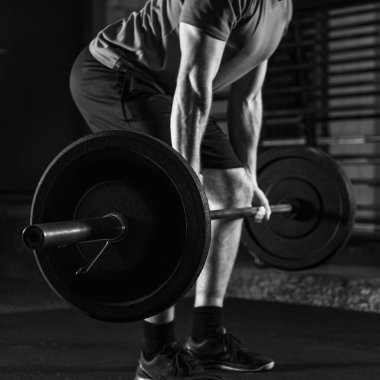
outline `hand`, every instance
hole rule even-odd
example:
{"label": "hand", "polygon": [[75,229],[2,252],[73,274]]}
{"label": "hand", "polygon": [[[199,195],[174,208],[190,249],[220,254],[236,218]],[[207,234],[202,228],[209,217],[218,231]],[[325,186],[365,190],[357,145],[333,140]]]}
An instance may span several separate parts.
{"label": "hand", "polygon": [[268,199],[267,198],[263,191],[255,184],[253,188],[253,199],[252,204],[259,207],[259,211],[257,213],[254,218],[254,221],[258,223],[262,222],[264,219],[268,221],[269,221],[271,215],[271,211]]}
{"label": "hand", "polygon": [[269,221],[271,214],[271,210],[268,199],[265,194],[260,188],[257,182],[257,178],[255,173],[246,168],[246,173],[249,184],[251,188],[252,196],[252,202],[251,202],[254,207],[260,207],[254,218],[254,222],[261,223],[264,219]]}

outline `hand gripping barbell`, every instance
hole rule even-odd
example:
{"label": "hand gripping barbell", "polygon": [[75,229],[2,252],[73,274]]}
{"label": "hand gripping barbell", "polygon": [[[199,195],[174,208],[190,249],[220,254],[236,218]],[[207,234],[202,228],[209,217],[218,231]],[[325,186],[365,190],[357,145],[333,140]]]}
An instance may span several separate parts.
{"label": "hand gripping barbell", "polygon": [[[209,248],[211,219],[248,217],[257,214],[258,207],[210,211],[204,190],[197,176],[187,162],[174,150],[156,139],[138,133],[114,131],[89,135],[68,146],[52,162],[43,174],[34,196],[31,213],[31,225],[24,230],[23,237],[25,244],[34,250],[36,259],[43,275],[52,288],[67,301],[93,318],[116,322],[134,321],[151,316],[175,304],[192,287],[204,264]],[[318,264],[341,249],[349,237],[354,219],[354,209],[352,189],[348,180],[329,156],[317,150],[297,148],[279,151],[272,157],[265,152],[258,169],[260,186],[274,203],[271,207],[274,214],[269,222],[260,224],[254,223],[247,218],[246,229],[259,256],[270,264],[287,269],[300,269]]]}

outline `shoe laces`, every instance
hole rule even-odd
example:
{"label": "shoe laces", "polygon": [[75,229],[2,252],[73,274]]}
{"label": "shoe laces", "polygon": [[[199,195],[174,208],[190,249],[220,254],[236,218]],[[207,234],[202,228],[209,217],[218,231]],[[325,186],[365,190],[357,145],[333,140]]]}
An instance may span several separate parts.
{"label": "shoe laces", "polygon": [[169,358],[172,362],[172,367],[173,375],[181,374],[188,375],[192,373],[196,367],[198,367],[195,361],[187,351],[180,346],[175,346],[172,344],[164,345],[162,353]]}
{"label": "shoe laces", "polygon": [[228,353],[233,359],[237,359],[239,355],[243,350],[242,346],[242,342],[232,334],[228,333],[224,330],[224,332],[219,335],[222,343],[223,351],[224,353]]}

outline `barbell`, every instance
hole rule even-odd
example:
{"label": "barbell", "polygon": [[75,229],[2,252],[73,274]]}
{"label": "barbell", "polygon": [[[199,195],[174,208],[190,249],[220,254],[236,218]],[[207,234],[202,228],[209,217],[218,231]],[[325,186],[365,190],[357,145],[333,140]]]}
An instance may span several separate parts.
{"label": "barbell", "polygon": [[30,224],[23,232],[23,239],[26,245],[34,250],[36,260],[45,279],[56,292],[72,305],[93,318],[113,322],[123,322],[139,320],[156,314],[173,305],[188,292],[202,270],[209,248],[211,233],[211,220],[225,218],[246,218],[246,228],[256,254],[263,260],[277,267],[288,269],[301,269],[317,265],[342,249],[353,228],[355,204],[350,182],[334,161],[325,153],[312,148],[270,150],[259,156],[258,181],[271,202],[273,215],[269,222],[257,224],[250,217],[257,213],[258,207],[251,207],[210,211],[206,195],[197,175],[179,153],[157,139],[139,133],[112,131],[98,133],[83,137],[66,148],[53,160],[44,173],[37,187],[32,204]]}

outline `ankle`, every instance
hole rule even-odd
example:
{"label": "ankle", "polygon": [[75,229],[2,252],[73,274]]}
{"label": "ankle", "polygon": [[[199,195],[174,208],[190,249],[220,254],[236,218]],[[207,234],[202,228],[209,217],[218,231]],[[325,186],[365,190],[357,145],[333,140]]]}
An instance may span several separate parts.
{"label": "ankle", "polygon": [[215,332],[220,325],[222,325],[222,308],[217,306],[203,306],[194,308],[192,334],[191,334],[194,341],[199,342],[203,340],[211,333]]}
{"label": "ankle", "polygon": [[144,344],[143,351],[145,359],[149,360],[153,359],[155,356],[161,352],[164,346],[172,343],[176,340],[175,337],[175,327],[174,320],[168,323],[160,324],[155,324],[145,321],[143,322]]}

